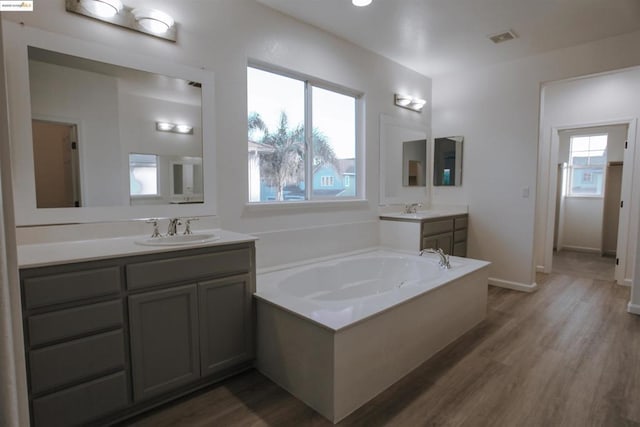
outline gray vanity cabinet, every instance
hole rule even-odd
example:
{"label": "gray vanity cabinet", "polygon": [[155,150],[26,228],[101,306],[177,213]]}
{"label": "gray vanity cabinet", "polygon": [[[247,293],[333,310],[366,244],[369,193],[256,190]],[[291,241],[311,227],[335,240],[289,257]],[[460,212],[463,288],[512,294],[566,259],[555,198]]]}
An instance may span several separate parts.
{"label": "gray vanity cabinet", "polygon": [[253,241],[225,245],[181,250],[46,267],[20,269],[29,395],[32,424],[36,426],[108,425],[220,380],[252,366],[254,357],[254,315],[252,297],[255,287],[255,249]]}
{"label": "gray vanity cabinet", "polygon": [[201,370],[203,376],[214,374],[238,363],[251,359],[254,351],[252,336],[252,294],[251,277],[247,274],[199,283],[198,287],[200,310],[200,338]]}
{"label": "gray vanity cabinet", "polygon": [[431,248],[444,250],[444,252],[455,256],[466,257],[467,225],[468,215],[462,215],[423,220],[421,223],[421,249],[427,249]]}
{"label": "gray vanity cabinet", "polygon": [[418,251],[424,249],[442,249],[445,253],[463,257],[467,256],[467,232],[468,214],[459,214],[457,215],[447,215],[424,218],[405,216],[380,216],[381,221],[380,228],[382,246],[411,251]]}
{"label": "gray vanity cabinet", "polygon": [[131,341],[131,353],[134,400],[140,401],[166,392],[194,381],[200,378],[199,356],[197,286],[194,284],[138,294],[129,297],[129,318]]}

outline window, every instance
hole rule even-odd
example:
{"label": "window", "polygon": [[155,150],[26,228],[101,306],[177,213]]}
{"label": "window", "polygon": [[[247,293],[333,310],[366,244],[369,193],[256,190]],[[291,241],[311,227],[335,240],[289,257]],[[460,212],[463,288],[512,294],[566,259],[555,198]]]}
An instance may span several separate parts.
{"label": "window", "polygon": [[[248,92],[248,136],[249,202],[288,201],[351,198],[358,197],[355,182],[357,178],[356,162],[358,120],[357,115],[359,96],[346,90],[337,91],[310,79],[281,74],[250,66],[247,70]],[[349,174],[350,180],[344,178]]]}
{"label": "window", "polygon": [[321,187],[333,187],[334,185],[334,177],[332,176],[322,176],[321,179]]}
{"label": "window", "polygon": [[129,158],[130,188],[130,196],[154,196],[158,195],[158,165],[157,156],[153,154],[136,154],[130,153]]}
{"label": "window", "polygon": [[604,135],[591,135],[571,136],[570,141],[570,160],[569,158],[570,171],[569,196],[582,196],[603,197],[604,168],[606,161],[607,135]]}

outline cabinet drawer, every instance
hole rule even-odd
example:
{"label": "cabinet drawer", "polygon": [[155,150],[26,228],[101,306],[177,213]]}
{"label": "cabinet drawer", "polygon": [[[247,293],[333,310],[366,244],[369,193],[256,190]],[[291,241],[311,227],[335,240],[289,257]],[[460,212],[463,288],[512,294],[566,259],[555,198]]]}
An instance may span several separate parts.
{"label": "cabinet drawer", "polygon": [[103,303],[95,304],[64,310],[33,316],[28,319],[29,341],[32,346],[44,344],[54,341],[78,336],[117,327],[123,325],[123,308],[121,300],[116,300]]}
{"label": "cabinet drawer", "polygon": [[454,242],[466,242],[467,238],[467,229],[462,229],[460,230],[455,230],[454,233]]}
{"label": "cabinet drawer", "polygon": [[251,269],[251,258],[249,249],[240,249],[229,251],[183,257],[126,265],[128,289],[140,289],[165,284],[190,281],[208,277],[229,275],[247,272]]}
{"label": "cabinet drawer", "polygon": [[31,351],[29,355],[29,362],[31,378],[31,387],[32,393],[37,393],[85,379],[112,370],[123,369],[125,365],[124,346],[124,339],[122,330],[118,330]]}
{"label": "cabinet drawer", "polygon": [[25,308],[29,309],[101,296],[116,294],[120,292],[120,271],[118,266],[105,268],[24,279]]}
{"label": "cabinet drawer", "polygon": [[453,231],[453,219],[449,219],[447,220],[435,221],[431,222],[427,222],[423,223],[422,230],[422,235],[425,236],[440,234]]}
{"label": "cabinet drawer", "polygon": [[90,422],[98,419],[126,406],[128,402],[126,377],[123,371],[118,373],[91,381],[62,391],[33,400],[33,419],[35,427],[50,426],[67,426],[86,425]]}
{"label": "cabinet drawer", "polygon": [[458,217],[460,218],[455,218],[455,228],[456,230],[464,228],[467,228],[468,218],[466,217]]}

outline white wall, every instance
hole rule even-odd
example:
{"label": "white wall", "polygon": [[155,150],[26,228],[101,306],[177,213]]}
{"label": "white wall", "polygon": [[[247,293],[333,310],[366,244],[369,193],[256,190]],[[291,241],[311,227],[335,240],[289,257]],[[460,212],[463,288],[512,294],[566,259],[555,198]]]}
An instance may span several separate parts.
{"label": "white wall", "polygon": [[102,206],[119,205],[123,203],[121,190],[125,170],[120,161],[120,148],[118,130],[118,88],[116,79],[105,75],[36,61],[30,61],[29,68],[32,113],[34,117],[47,120],[71,123],[77,123],[78,129],[82,199],[83,206]]}
{"label": "white wall", "polygon": [[[18,284],[16,236],[13,206],[13,193],[11,175],[8,109],[5,81],[4,55],[0,50],[0,121],[0,188],[2,192],[0,199],[0,387],[0,426],[15,427],[29,425],[26,377],[23,343],[20,294]],[[0,46],[3,42],[2,29],[2,22],[0,22]]]}
{"label": "white wall", "polygon": [[[336,37],[267,8],[250,0],[222,0],[216,2],[216,13],[202,16],[197,7],[183,8],[176,6],[172,12],[180,24],[178,42],[174,44],[94,21],[65,11],[62,2],[41,2],[33,13],[4,14],[3,18],[17,21],[46,30],[111,46],[128,52],[155,56],[196,67],[203,67],[215,73],[216,115],[202,119],[214,126],[217,146],[217,165],[205,165],[208,171],[215,166],[217,180],[204,185],[218,185],[218,212],[223,227],[236,231],[253,233],[259,236],[257,259],[259,266],[295,261],[306,257],[329,255],[337,251],[352,250],[378,244],[377,215],[379,179],[378,169],[379,155],[378,117],[380,113],[391,114],[430,128],[429,112],[419,114],[393,106],[393,93],[398,92],[414,94],[431,102],[431,80],[425,77]],[[364,131],[366,148],[360,166],[366,173],[366,203],[268,210],[256,210],[245,206],[247,198],[247,140],[246,69],[248,59],[270,63],[365,93],[366,105]]]}
{"label": "white wall", "polygon": [[[549,184],[536,185],[536,175],[549,176],[549,169],[538,169],[538,157],[549,158],[549,152],[538,153],[541,83],[621,68],[640,64],[640,31],[481,69],[466,70],[435,78],[433,84],[433,136],[460,135],[465,136],[463,186],[459,188],[435,187],[432,193],[434,203],[464,203],[468,201],[470,218],[469,256],[492,261],[491,273],[494,283],[511,282],[527,287],[535,282],[534,239],[540,238],[540,232],[533,232],[536,221],[536,199],[543,200]],[[620,105],[612,105],[608,97],[597,96],[582,100],[578,107],[566,109],[567,114],[577,113],[591,106],[614,117],[620,114]],[[636,88],[626,86],[626,99],[639,92]],[[524,199],[523,192],[530,189],[530,196]],[[546,206],[540,211],[546,213]],[[546,224],[546,217],[540,220]]]}

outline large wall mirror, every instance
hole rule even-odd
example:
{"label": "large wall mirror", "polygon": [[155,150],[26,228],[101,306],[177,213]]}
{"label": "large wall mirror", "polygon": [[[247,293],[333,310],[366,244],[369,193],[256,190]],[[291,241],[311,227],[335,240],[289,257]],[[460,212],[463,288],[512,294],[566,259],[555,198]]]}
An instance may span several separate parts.
{"label": "large wall mirror", "polygon": [[[201,83],[96,61],[30,46],[28,50],[36,200],[37,208],[86,207],[203,202],[203,173],[193,174],[193,163],[202,164],[202,96]],[[169,179],[177,170],[181,180]],[[184,179],[191,185],[182,185]]]}
{"label": "large wall mirror", "polygon": [[204,119],[213,106],[213,77],[211,73],[157,59],[133,55],[73,39],[43,33],[35,28],[15,33],[12,25],[7,25],[7,55],[11,117],[12,149],[16,211],[19,225],[98,221],[158,216],[212,215],[215,211],[213,132],[202,124],[213,123],[212,115]]}
{"label": "large wall mirror", "polygon": [[427,182],[428,171],[427,150],[427,128],[420,124],[402,120],[388,115],[380,114],[380,203],[384,205],[391,204],[399,204],[419,202],[426,202],[429,196]]}
{"label": "large wall mirror", "polygon": [[434,186],[462,186],[462,170],[463,144],[464,138],[461,136],[456,136],[452,137],[434,138]]}

